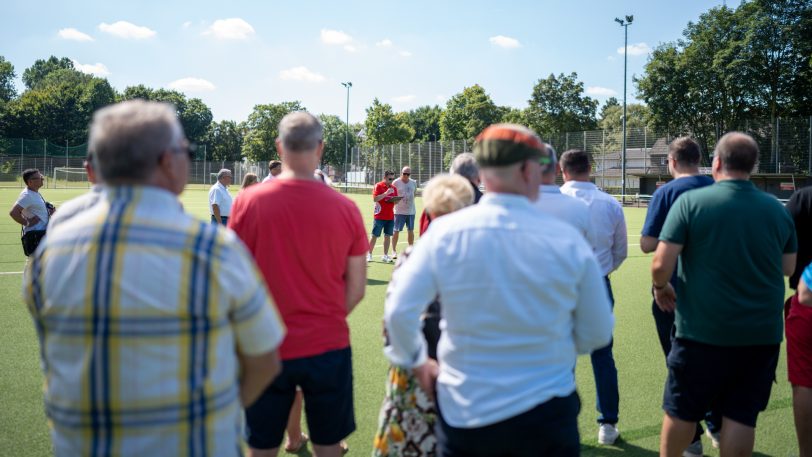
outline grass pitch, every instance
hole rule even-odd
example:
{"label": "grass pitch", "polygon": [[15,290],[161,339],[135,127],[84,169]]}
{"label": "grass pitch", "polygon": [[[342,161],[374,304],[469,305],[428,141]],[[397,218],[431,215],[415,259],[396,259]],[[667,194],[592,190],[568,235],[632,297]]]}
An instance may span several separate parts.
{"label": "grass pitch", "polygon": [[[650,280],[650,256],[641,253],[637,244],[646,209],[625,208],[629,233],[629,257],[618,271],[612,274],[616,322],[614,354],[619,373],[621,438],[615,446],[598,446],[594,382],[588,357],[579,357],[577,369],[578,390],[583,404],[579,422],[584,456],[657,456],[662,415],[660,408],[665,372],[665,367],[651,315]],[[42,380],[38,357],[38,345],[33,326],[20,297],[21,274],[25,261],[19,241],[20,227],[9,217],[0,217],[0,360],[0,456],[52,456],[47,425],[42,406]],[[348,438],[351,456],[366,456],[370,454],[386,380],[387,362],[382,353],[381,323],[385,290],[391,275],[392,265],[381,263],[382,245],[379,239],[373,262],[369,265],[366,297],[349,318],[352,335],[357,431]],[[785,456],[798,454],[791,408],[791,389],[787,381],[784,348],[768,410],[760,415],[756,441],[756,455]],[[206,190],[189,189],[180,197],[187,211],[203,219],[208,219]],[[57,204],[82,193],[83,189],[42,189],[45,199]],[[373,204],[369,195],[348,195],[359,205],[367,225],[371,228]],[[21,189],[0,189],[0,199],[10,209]],[[718,456],[718,452],[705,440],[705,455]],[[405,246],[405,233],[400,242]],[[422,209],[418,198],[418,214]],[[310,455],[306,450],[298,455]]]}

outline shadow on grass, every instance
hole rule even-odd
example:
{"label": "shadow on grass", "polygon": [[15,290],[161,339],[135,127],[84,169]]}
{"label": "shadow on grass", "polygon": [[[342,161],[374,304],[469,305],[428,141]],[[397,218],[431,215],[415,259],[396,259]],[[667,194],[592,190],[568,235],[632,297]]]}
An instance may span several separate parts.
{"label": "shadow on grass", "polygon": [[610,446],[592,445],[586,444],[581,446],[582,456],[617,456],[640,457],[655,457],[659,455],[659,453],[651,450],[644,449],[640,447],[622,440],[622,437],[614,445]]}
{"label": "shadow on grass", "polygon": [[370,286],[382,285],[386,285],[390,282],[386,281],[368,278],[367,281],[367,285]]}

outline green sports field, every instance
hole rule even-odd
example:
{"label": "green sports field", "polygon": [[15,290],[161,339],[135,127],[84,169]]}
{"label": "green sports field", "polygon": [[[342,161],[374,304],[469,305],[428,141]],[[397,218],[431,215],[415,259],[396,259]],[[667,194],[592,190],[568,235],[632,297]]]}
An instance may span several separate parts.
{"label": "green sports field", "polygon": [[[665,369],[651,314],[649,288],[650,256],[641,253],[637,244],[646,209],[628,207],[625,211],[630,235],[629,257],[612,279],[616,304],[615,356],[620,378],[620,424],[621,437],[616,446],[598,446],[593,379],[588,357],[580,357],[577,370],[578,385],[583,405],[580,420],[584,456],[656,456],[662,415],[660,408]],[[41,401],[42,380],[39,368],[37,341],[33,327],[20,297],[21,274],[24,261],[19,239],[19,226],[6,216],[0,218],[0,362],[0,456],[51,456],[48,432]],[[366,297],[350,317],[354,358],[356,419],[359,428],[349,439],[350,455],[369,456],[385,384],[387,364],[382,354],[381,323],[385,290],[391,275],[392,265],[379,262],[382,250],[380,239],[375,252],[375,261],[369,265]],[[786,378],[786,364],[782,357],[768,410],[761,415],[756,440],[757,455],[783,456],[797,455],[791,405],[791,390]],[[207,194],[204,190],[188,190],[182,197],[185,208],[201,218],[208,219]],[[44,198],[58,204],[84,191],[43,189]],[[369,195],[350,195],[358,204],[370,227],[372,217],[372,203]],[[0,200],[10,209],[21,189],[0,189]],[[705,439],[705,455],[719,455]],[[306,450],[299,455],[310,455]]]}

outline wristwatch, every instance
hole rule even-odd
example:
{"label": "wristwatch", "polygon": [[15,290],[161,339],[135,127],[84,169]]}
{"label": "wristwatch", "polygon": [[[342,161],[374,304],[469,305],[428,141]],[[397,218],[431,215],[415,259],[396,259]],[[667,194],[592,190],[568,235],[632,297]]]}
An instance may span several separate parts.
{"label": "wristwatch", "polygon": [[661,290],[665,288],[666,287],[668,283],[663,284],[662,286],[658,286],[654,283],[652,283],[652,287],[657,290]]}

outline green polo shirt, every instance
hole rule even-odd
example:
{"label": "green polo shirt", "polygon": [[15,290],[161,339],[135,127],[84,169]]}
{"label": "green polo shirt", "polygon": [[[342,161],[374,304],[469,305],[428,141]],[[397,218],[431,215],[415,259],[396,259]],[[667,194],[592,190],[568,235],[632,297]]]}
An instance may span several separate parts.
{"label": "green polo shirt", "polygon": [[684,246],[679,261],[677,289],[676,332],[677,337],[720,346],[735,346],[779,344],[784,334],[782,314],[785,290],[781,256],[798,251],[793,221],[788,212],[776,198],[757,189],[749,180],[725,180],[707,187],[683,193],[669,212],[660,235],[660,240]]}

